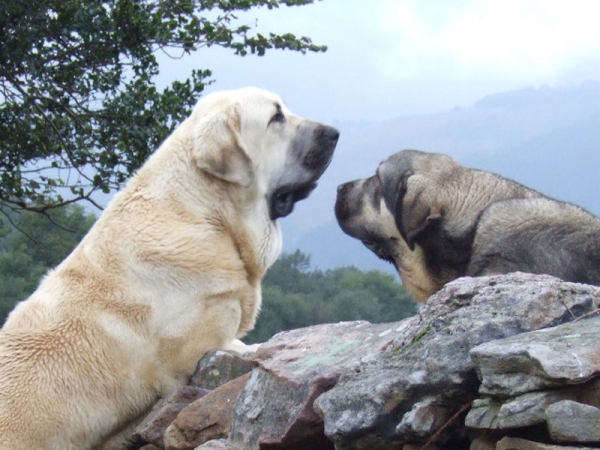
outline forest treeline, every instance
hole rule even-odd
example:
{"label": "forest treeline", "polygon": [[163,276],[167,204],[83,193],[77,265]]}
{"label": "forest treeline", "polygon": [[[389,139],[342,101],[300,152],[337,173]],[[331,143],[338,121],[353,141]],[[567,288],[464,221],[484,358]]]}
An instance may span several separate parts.
{"label": "forest treeline", "polygon": [[263,303],[256,327],[247,337],[247,342],[263,342],[277,332],[322,323],[330,323],[349,320],[366,320],[373,323],[379,323],[397,321],[415,314],[417,310],[416,303],[400,283],[395,280],[393,276],[376,270],[362,271],[354,267],[344,267],[323,271],[316,269],[311,269],[309,256],[298,250],[293,253],[283,254],[267,273],[263,283]]}
{"label": "forest treeline", "polygon": [[[400,283],[391,275],[378,271],[362,271],[352,267],[344,267],[323,271],[310,267],[310,256],[298,251],[291,253],[284,253],[269,270],[263,282],[263,306],[255,328],[246,338],[246,342],[257,342],[266,340],[277,332],[316,324],[361,319],[375,323],[396,321],[416,313],[416,304]],[[36,287],[40,279],[47,271],[60,263],[79,242],[95,221],[96,215],[85,211],[80,205],[70,205],[42,214],[24,211],[17,214],[3,209],[4,216],[0,216],[0,322],[3,323],[7,315],[17,302],[27,298]]]}

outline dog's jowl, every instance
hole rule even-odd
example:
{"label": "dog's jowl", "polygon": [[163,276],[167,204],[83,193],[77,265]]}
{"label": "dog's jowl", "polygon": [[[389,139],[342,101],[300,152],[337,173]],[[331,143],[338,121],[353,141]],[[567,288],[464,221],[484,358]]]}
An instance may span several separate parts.
{"label": "dog's jowl", "polygon": [[552,275],[568,281],[600,285],[600,220],[577,206],[552,199],[532,189],[492,173],[463,167],[449,156],[406,149],[391,156],[380,164],[374,176],[367,179],[353,181],[339,186],[335,209],[337,219],[344,232],[360,240],[379,257],[395,265],[408,291],[419,301],[425,301],[446,283],[461,276],[480,276],[518,271]]}

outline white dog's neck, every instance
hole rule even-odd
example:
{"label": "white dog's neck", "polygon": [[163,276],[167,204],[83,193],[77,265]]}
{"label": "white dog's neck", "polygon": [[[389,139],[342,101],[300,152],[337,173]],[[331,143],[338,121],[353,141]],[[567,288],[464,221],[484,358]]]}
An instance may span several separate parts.
{"label": "white dog's neck", "polygon": [[[161,151],[162,146],[151,156],[140,171],[133,176],[123,190],[116,195],[104,214],[105,220],[112,215],[111,209],[127,209],[129,203],[136,205],[137,210],[131,214],[144,214],[144,223],[148,223],[148,216],[155,216],[160,214],[161,205],[169,205],[165,209],[172,212],[177,209],[175,205],[182,205],[181,214],[176,217],[170,217],[170,221],[179,222],[183,228],[192,227],[198,228],[198,234],[213,234],[225,231],[225,236],[238,236],[238,242],[233,242],[248,271],[260,278],[277,259],[282,251],[282,234],[278,222],[270,220],[266,195],[267,186],[257,186],[246,188],[222,181],[202,172],[190,162],[188,142],[181,137],[185,134],[174,132],[163,145],[170,148],[169,154]],[[225,189],[211,189],[210,185],[215,183],[224,184]],[[147,203],[147,211],[140,211],[140,204]],[[203,192],[212,192],[214,196],[208,197]],[[164,251],[173,251],[169,246],[165,246]]]}

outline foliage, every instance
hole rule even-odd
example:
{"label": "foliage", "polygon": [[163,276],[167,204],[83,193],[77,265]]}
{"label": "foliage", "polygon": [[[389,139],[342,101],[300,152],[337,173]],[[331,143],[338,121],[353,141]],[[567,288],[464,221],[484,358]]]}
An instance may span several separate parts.
{"label": "foliage", "polygon": [[17,302],[27,298],[36,287],[40,279],[47,271],[60,263],[79,242],[95,221],[95,215],[88,213],[79,205],[70,205],[66,207],[54,209],[43,214],[26,211],[18,213],[7,211],[8,220],[0,221],[0,323],[3,323],[6,316]]}
{"label": "foliage", "polygon": [[393,276],[379,271],[362,271],[354,267],[346,267],[323,271],[310,269],[310,258],[298,250],[290,254],[283,254],[277,262],[269,269],[263,283],[263,306],[255,329],[246,338],[246,342],[259,342],[267,340],[277,332],[316,324],[361,319],[376,323],[396,321],[416,314],[417,305],[401,285],[395,281]]}
{"label": "foliage", "polygon": [[176,81],[160,92],[152,81],[158,72],[157,51],[176,59],[202,47],[218,46],[230,49],[237,55],[255,54],[260,55],[271,49],[287,49],[303,53],[324,51],[326,47],[314,45],[308,37],[298,38],[291,33],[262,35],[237,20],[236,11],[245,11],[260,7],[274,8],[310,4],[313,0],[30,0],[3,0],[0,4],[0,172],[0,207],[43,211],[81,199],[92,201],[92,193],[117,188],[189,113],[212,73],[208,70],[194,70],[186,81]]}

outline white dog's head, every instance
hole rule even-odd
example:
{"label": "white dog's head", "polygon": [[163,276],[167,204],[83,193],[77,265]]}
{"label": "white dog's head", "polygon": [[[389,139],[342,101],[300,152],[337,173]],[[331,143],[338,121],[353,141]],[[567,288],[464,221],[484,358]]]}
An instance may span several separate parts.
{"label": "white dog's head", "polygon": [[330,163],[340,133],[336,129],[316,122],[300,118],[289,111],[279,96],[259,88],[246,88],[232,91],[222,91],[207,95],[197,104],[192,116],[195,122],[194,134],[203,145],[193,151],[197,165],[204,171],[217,178],[246,187],[254,186],[265,195],[271,220],[286,216],[292,212],[295,202],[306,198],[316,186],[316,182]]}

